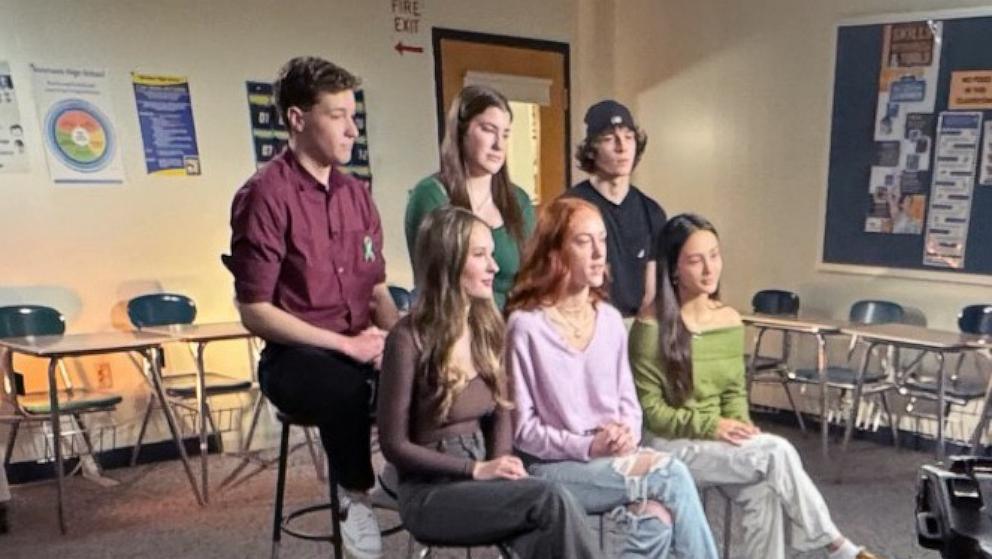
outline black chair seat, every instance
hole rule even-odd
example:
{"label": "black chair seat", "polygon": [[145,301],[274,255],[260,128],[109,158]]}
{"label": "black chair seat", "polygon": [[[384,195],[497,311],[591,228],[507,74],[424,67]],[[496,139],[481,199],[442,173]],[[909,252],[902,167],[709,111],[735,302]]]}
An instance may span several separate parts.
{"label": "black chair seat", "polygon": [[[206,372],[205,377],[206,396],[212,396],[245,391],[251,388],[251,381],[246,379],[239,379],[216,373]],[[169,397],[184,398],[195,398],[196,392],[197,376],[195,372],[186,374],[170,375],[163,378],[164,389]]]}
{"label": "black chair seat", "polygon": [[[755,358],[754,369],[758,371],[777,368],[781,366],[785,364],[781,359],[765,356],[759,356]],[[744,356],[746,366],[749,366],[751,358],[750,354]]]}
{"label": "black chair seat", "polygon": [[[985,385],[977,380],[965,379],[960,379],[956,381],[947,380],[945,383],[945,395],[951,398],[963,400],[971,400],[983,397],[985,393]],[[936,397],[938,389],[936,379],[932,378],[919,379],[914,377],[906,379],[901,386],[911,392],[917,392]]]}
{"label": "black chair seat", "polygon": [[277,419],[282,423],[286,423],[290,425],[305,426],[319,426],[321,422],[316,418],[310,417],[303,415],[285,413],[281,411],[276,411]]}
{"label": "black chair seat", "polygon": [[[858,374],[856,370],[844,367],[828,366],[826,370],[827,381],[829,384],[844,385],[854,385]],[[819,382],[819,375],[817,369],[813,368],[802,368],[796,370],[794,374],[797,379],[806,382]],[[863,380],[865,384],[876,383],[884,379],[885,375],[881,372],[868,370],[865,374]]]}
{"label": "black chair seat", "polygon": [[[111,410],[124,399],[118,394],[90,391],[82,389],[75,389],[71,391],[61,390],[58,393],[59,410],[63,413],[74,413],[85,411]],[[46,415],[51,413],[49,394],[45,393],[34,393],[18,397],[18,402],[29,414]]]}

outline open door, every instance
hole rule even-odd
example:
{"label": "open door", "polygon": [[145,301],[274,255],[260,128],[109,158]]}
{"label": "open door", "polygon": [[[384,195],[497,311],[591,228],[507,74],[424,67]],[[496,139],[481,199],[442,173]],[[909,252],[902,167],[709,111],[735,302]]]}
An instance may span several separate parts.
{"label": "open door", "polygon": [[508,158],[511,180],[529,193],[536,206],[555,198],[570,185],[570,178],[569,46],[565,43],[434,28],[432,33],[434,49],[437,108],[440,138],[444,133],[444,116],[451,101],[465,85],[482,84],[494,87],[509,99],[514,116]]}

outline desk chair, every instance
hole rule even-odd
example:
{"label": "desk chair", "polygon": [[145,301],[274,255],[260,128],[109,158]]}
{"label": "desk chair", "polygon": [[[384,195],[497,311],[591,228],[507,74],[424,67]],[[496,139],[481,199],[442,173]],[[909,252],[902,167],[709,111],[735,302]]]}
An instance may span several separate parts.
{"label": "desk chair", "polygon": [[[848,348],[846,365],[840,366],[828,366],[825,371],[826,381],[826,389],[834,389],[840,391],[842,395],[849,391],[854,392],[860,384],[863,395],[879,395],[884,410],[887,416],[892,433],[894,444],[898,444],[898,426],[895,422],[885,393],[893,387],[889,372],[893,365],[887,353],[879,358],[880,367],[873,369],[868,368],[859,383],[858,378],[860,369],[854,365],[854,357],[859,345],[858,336],[852,336]],[[905,312],[902,306],[894,302],[875,300],[861,300],[851,306],[848,319],[851,323],[863,325],[902,322],[905,316]],[[798,368],[790,375],[789,382],[818,385],[820,381],[817,368]],[[866,351],[862,353],[861,364],[866,367],[871,364],[872,352]],[[827,410],[821,410],[821,421],[829,421]]]}
{"label": "desk chair", "polygon": [[394,285],[389,285],[388,288],[395,305],[402,316],[408,314],[412,308],[413,296],[410,291],[402,287]]}
{"label": "desk chair", "polygon": [[[922,361],[926,353],[922,352],[906,367],[902,369],[897,377],[897,387],[899,394],[908,397],[905,408],[906,412],[918,418],[925,417],[947,422],[953,405],[963,407],[973,401],[986,397],[978,416],[979,420],[971,440],[974,452],[977,448],[988,421],[987,416],[991,400],[986,396],[992,375],[992,371],[983,373],[983,360],[978,350],[960,353],[953,373],[945,381],[945,407],[934,414],[928,414],[917,409],[916,403],[920,400],[937,402],[938,396],[937,377],[923,370]],[[963,334],[978,336],[992,336],[992,305],[977,304],[964,307],[958,314],[958,327]],[[975,369],[980,373],[978,377],[966,378],[961,376],[961,370],[967,355],[973,355]],[[937,359],[943,359],[942,354],[937,354]]]}
{"label": "desk chair", "polygon": [[[12,428],[7,442],[3,468],[9,465],[21,422],[48,422],[51,418],[50,394],[48,390],[34,393],[25,393],[22,375],[13,369],[13,360],[11,351],[0,349],[1,366],[5,372],[0,395],[13,405],[13,415],[0,415],[0,422],[11,423]],[[91,413],[113,411],[122,400],[122,396],[111,392],[95,391],[74,386],[63,362],[59,360],[59,374],[64,388],[56,390],[60,414],[68,414],[78,426],[78,430],[71,429],[62,435],[72,437],[74,430],[82,437],[85,448],[84,453],[95,459],[92,442],[82,416]],[[0,338],[32,336],[51,336],[64,334],[65,329],[64,317],[58,311],[49,307],[32,305],[0,306]],[[63,471],[57,470],[56,475],[61,479],[66,475]],[[61,494],[62,482],[57,485]],[[59,441],[52,441],[53,445],[63,443]],[[83,466],[82,459],[77,470]]]}
{"label": "desk chair", "polygon": [[[195,320],[197,310],[194,301],[185,295],[169,293],[154,293],[133,298],[127,302],[128,316],[133,326],[139,330],[143,328],[190,324]],[[191,413],[201,413],[195,406],[186,402],[196,399],[197,371],[162,375],[164,391],[169,398],[173,399],[172,404],[185,409]],[[226,394],[249,392],[256,388],[251,380],[237,378],[213,372],[205,372],[205,398]],[[135,465],[138,459],[149,420],[156,399],[154,396],[149,399],[131,459],[131,466]],[[208,403],[205,402],[206,417],[217,438],[218,445],[223,449],[221,433],[216,424]],[[198,358],[192,344],[186,344],[194,361]]]}
{"label": "desk chair", "polygon": [[[747,387],[749,396],[753,382],[779,384],[785,392],[801,431],[805,432],[805,424],[800,410],[796,403],[789,383],[791,370],[788,365],[791,352],[791,334],[783,331],[781,347],[778,355],[770,356],[760,354],[762,340],[767,330],[759,329],[755,343],[755,355],[744,355],[748,370]],[[794,317],[798,315],[800,304],[800,298],[793,292],[775,289],[770,289],[757,292],[752,299],[753,312],[757,314]]]}

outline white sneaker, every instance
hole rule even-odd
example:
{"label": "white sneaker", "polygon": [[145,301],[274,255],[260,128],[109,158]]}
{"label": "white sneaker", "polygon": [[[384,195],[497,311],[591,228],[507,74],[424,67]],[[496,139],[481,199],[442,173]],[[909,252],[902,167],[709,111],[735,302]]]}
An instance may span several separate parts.
{"label": "white sneaker", "polygon": [[382,557],[382,543],[380,531],[375,515],[369,506],[361,502],[352,500],[347,509],[345,518],[341,522],[342,542],[349,555],[356,559],[378,559]]}

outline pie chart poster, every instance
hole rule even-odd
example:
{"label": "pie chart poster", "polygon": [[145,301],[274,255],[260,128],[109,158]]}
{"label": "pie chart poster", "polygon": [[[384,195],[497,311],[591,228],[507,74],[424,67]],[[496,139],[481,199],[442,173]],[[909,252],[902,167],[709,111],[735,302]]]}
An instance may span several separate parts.
{"label": "pie chart poster", "polygon": [[119,138],[108,92],[106,70],[71,67],[53,67],[31,64],[33,88],[49,170],[53,181],[62,184],[121,184],[124,178],[120,152]]}

